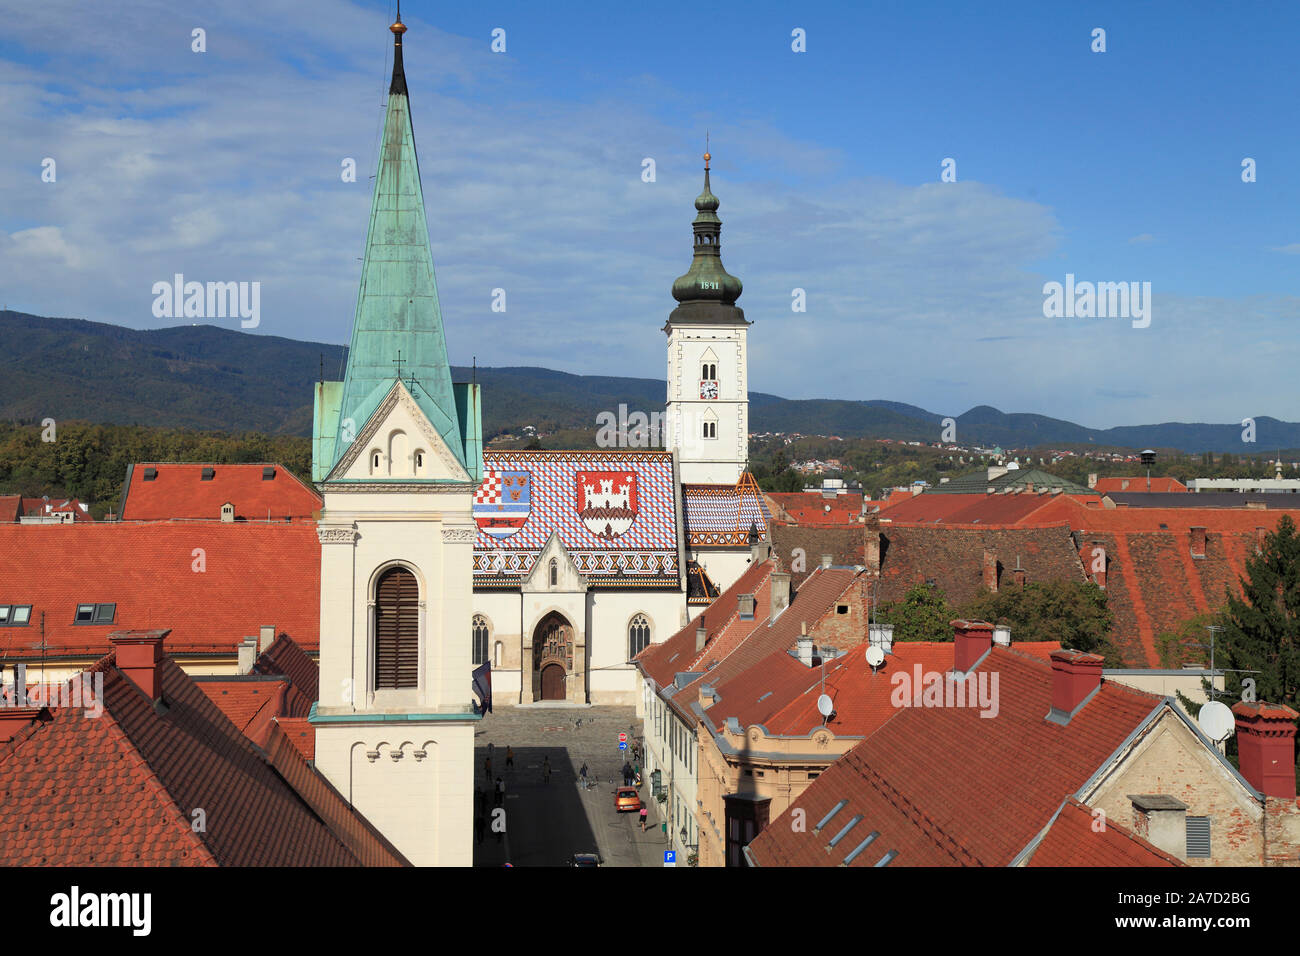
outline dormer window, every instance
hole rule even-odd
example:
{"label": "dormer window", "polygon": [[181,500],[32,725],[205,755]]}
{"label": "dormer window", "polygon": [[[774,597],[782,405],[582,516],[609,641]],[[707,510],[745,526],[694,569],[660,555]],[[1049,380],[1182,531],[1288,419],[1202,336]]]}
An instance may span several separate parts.
{"label": "dormer window", "polygon": [[221,506],[221,520],[224,522],[234,522],[234,508],[233,503],[227,502]]}
{"label": "dormer window", "polygon": [[215,469],[211,467],[203,467],[201,474],[201,481],[209,481],[214,480],[215,473]]}

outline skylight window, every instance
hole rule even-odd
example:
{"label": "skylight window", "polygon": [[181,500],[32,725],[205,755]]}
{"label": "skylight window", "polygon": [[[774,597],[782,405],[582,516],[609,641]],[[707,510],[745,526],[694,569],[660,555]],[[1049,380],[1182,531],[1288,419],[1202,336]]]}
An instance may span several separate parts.
{"label": "skylight window", "polygon": [[834,807],[817,825],[814,829],[814,832],[818,832],[824,828],[836,814],[848,804],[848,799],[841,799]]}
{"label": "skylight window", "polygon": [[874,841],[880,836],[879,831],[872,831],[862,842],[845,857],[842,865],[847,866],[851,865],[856,858]]}
{"label": "skylight window", "polygon": [[864,814],[856,814],[830,841],[827,848],[834,848],[849,832],[859,822],[864,818]]}
{"label": "skylight window", "polygon": [[25,626],[29,623],[31,611],[31,605],[0,605],[0,627]]}
{"label": "skylight window", "polygon": [[110,624],[114,623],[116,603],[105,603],[103,604],[81,604],[77,606],[74,623],[91,625]]}

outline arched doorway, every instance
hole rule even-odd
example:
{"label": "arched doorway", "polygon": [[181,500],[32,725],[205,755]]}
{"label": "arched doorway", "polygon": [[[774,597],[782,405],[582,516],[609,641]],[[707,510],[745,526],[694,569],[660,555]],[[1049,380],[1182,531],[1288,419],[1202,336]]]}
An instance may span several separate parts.
{"label": "arched doorway", "polygon": [[573,671],[574,637],[573,627],[561,613],[552,611],[541,620],[534,631],[533,640],[534,700],[567,700],[567,677]]}

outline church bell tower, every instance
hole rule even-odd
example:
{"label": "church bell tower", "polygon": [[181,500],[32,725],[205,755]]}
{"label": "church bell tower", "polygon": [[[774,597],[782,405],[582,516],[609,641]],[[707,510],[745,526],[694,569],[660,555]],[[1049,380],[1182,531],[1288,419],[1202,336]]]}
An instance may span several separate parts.
{"label": "church bell tower", "polygon": [[667,336],[667,385],[666,424],[668,448],[677,452],[681,479],[684,483],[735,484],[747,467],[748,449],[747,320],[735,303],[742,291],[741,281],[727,273],[720,260],[721,221],[716,214],[720,202],[710,188],[710,153],[704,153],[704,189],[695,201],[693,257],[690,269],[673,283],[672,294],[679,304],[670,315],[664,329]]}

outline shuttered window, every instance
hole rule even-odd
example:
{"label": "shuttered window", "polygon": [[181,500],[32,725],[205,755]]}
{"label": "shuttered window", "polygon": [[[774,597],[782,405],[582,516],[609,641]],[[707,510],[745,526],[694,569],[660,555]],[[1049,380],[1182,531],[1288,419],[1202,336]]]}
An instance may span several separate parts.
{"label": "shuttered window", "polygon": [[1207,817],[1190,817],[1186,817],[1186,832],[1187,854],[1188,858],[1211,858],[1211,819]]}
{"label": "shuttered window", "polygon": [[418,688],[418,588],[415,576],[406,568],[393,568],[383,574],[378,583],[376,591],[376,625],[375,664],[377,689]]}

